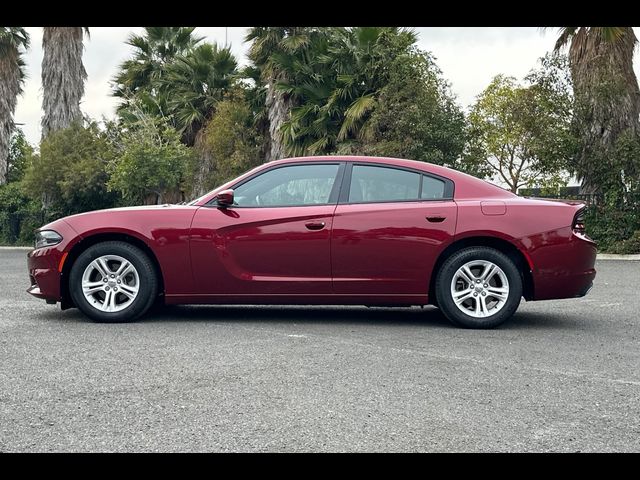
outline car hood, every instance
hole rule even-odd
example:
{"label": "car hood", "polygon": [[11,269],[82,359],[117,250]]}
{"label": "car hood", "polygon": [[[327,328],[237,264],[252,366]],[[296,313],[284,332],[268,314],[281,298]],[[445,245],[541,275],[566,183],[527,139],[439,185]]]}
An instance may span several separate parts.
{"label": "car hood", "polygon": [[133,228],[141,222],[146,223],[163,223],[173,218],[186,216],[189,217],[193,214],[186,212],[188,211],[192,212],[199,207],[186,205],[165,204],[161,205],[150,205],[144,206],[122,207],[90,211],[64,217],[51,222],[39,228],[38,230],[55,229],[62,221],[75,229],[78,233],[82,234],[86,229],[96,227],[110,227],[124,226]]}

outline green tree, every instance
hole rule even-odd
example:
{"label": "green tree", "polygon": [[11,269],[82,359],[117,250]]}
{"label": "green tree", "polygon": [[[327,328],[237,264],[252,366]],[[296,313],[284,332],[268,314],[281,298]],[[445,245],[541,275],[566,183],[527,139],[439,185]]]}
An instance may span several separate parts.
{"label": "green tree", "polygon": [[82,120],[82,113],[80,109],[80,102],[84,94],[84,83],[88,77],[82,61],[83,48],[83,34],[89,35],[89,29],[85,27],[43,27],[43,46],[42,77],[43,99],[42,138],[46,138],[50,132],[66,128],[74,122]]}
{"label": "green tree", "polygon": [[562,173],[573,151],[569,133],[571,118],[555,101],[553,93],[539,84],[524,87],[518,84],[514,78],[498,75],[478,97],[469,114],[470,132],[470,140],[476,152],[481,153],[479,160],[489,167],[515,194],[520,187],[534,185],[544,181],[562,183]]}
{"label": "green tree", "polygon": [[100,130],[94,121],[85,126],[75,121],[70,127],[53,132],[41,143],[39,154],[33,156],[32,163],[27,172],[24,181],[28,192],[33,199],[41,202],[44,220],[48,220],[76,213],[115,206],[118,196],[106,192],[106,182],[108,177],[106,169],[107,165],[113,158],[114,152],[104,133]]}
{"label": "green tree", "polygon": [[456,102],[431,55],[414,48],[408,54],[399,56],[389,67],[389,79],[387,84],[381,88],[377,97],[377,105],[370,118],[368,127],[356,142],[342,142],[339,152],[405,158],[423,161],[457,168],[465,143],[465,120],[463,112]]}
{"label": "green tree", "polygon": [[11,140],[8,159],[8,165],[7,182],[17,182],[23,179],[24,176],[30,165],[34,151],[33,147],[30,145],[21,129],[16,129],[13,134]]}
{"label": "green tree", "polygon": [[116,157],[110,162],[109,169],[108,191],[119,192],[127,204],[159,204],[182,201],[189,190],[193,167],[193,150],[181,143],[179,132],[167,125],[159,127],[152,123],[146,123],[144,127],[123,133],[120,143],[121,149]]}
{"label": "green tree", "polygon": [[634,136],[640,135],[640,92],[633,68],[633,55],[637,40],[632,27],[561,27],[555,49],[559,50],[569,44],[569,60],[576,101],[575,129],[580,140],[579,149],[572,163],[573,169],[582,181],[582,190],[587,193],[604,192],[603,183],[607,183],[609,187],[624,190],[624,177],[634,166],[618,168],[612,164],[618,138],[625,133]]}
{"label": "green tree", "polygon": [[254,128],[251,109],[242,95],[227,98],[218,104],[216,112],[204,131],[201,147],[203,151],[202,159],[206,160],[201,162],[194,191],[194,196],[199,196],[261,163],[261,148],[264,141],[261,134]]}
{"label": "green tree", "polygon": [[7,182],[8,159],[10,142],[14,127],[14,122],[13,118],[17,102],[17,97],[21,94],[25,76],[23,55],[29,46],[29,35],[23,27],[0,27],[0,185]]}
{"label": "green tree", "polygon": [[23,183],[19,181],[0,185],[0,244],[27,244],[32,245],[33,239],[33,230],[42,225],[42,218],[38,202],[34,201],[25,191]]}
{"label": "green tree", "polygon": [[12,137],[9,152],[7,183],[0,186],[0,243],[10,244],[19,243],[30,243],[32,239],[32,231],[42,223],[38,205],[26,193],[22,180],[32,161],[33,149],[20,129],[16,129]]}

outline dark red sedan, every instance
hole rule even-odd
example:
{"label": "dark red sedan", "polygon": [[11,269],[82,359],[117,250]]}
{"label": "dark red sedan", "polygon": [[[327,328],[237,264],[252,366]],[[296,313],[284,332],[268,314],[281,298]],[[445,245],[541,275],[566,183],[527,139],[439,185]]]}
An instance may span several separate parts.
{"label": "dark red sedan", "polygon": [[75,306],[94,320],[108,322],[130,321],[144,314],[155,301],[171,304],[344,304],[392,306],[437,305],[455,325],[484,328],[497,326],[514,315],[522,297],[530,301],[584,296],[591,288],[595,275],[596,244],[585,234],[581,203],[522,198],[489,183],[453,170],[417,161],[369,157],[308,157],[282,160],[264,164],[188,204],[121,208],[73,215],[47,224],[36,232],[36,248],[27,255],[31,285],[28,292],[51,303],[60,302],[63,309]]}

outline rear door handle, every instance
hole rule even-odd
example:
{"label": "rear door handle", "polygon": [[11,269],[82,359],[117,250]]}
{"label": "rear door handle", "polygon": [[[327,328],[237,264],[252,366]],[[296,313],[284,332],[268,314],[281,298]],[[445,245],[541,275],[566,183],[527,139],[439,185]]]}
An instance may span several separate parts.
{"label": "rear door handle", "polygon": [[306,228],[310,230],[320,230],[324,228],[325,226],[325,222],[309,222],[305,224]]}
{"label": "rear door handle", "polygon": [[439,215],[435,215],[431,216],[427,216],[426,218],[429,222],[434,223],[438,223],[443,222],[446,218],[445,216]]}

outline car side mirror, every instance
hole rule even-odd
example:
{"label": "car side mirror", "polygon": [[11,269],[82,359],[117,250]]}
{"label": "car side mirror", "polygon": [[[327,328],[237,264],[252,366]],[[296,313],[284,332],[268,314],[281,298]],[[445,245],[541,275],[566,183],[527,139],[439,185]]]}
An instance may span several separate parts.
{"label": "car side mirror", "polygon": [[217,204],[222,207],[232,206],[234,203],[234,192],[232,189],[228,189],[222,191],[217,194]]}

